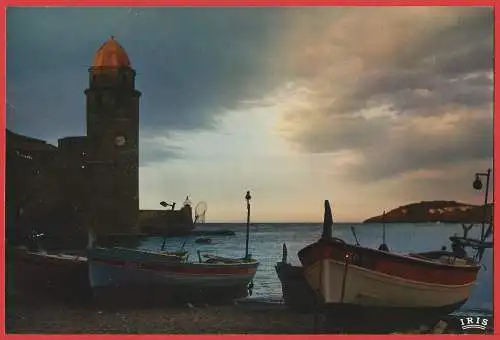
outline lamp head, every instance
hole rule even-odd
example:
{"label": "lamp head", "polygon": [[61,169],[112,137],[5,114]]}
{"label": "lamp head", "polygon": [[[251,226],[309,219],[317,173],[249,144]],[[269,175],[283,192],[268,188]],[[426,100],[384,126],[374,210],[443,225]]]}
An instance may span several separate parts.
{"label": "lamp head", "polygon": [[251,198],[250,191],[247,191],[245,198],[248,202]]}
{"label": "lamp head", "polygon": [[479,176],[480,175],[476,175],[476,177],[473,183],[473,188],[477,190],[481,190],[483,185],[482,186],[482,182]]}

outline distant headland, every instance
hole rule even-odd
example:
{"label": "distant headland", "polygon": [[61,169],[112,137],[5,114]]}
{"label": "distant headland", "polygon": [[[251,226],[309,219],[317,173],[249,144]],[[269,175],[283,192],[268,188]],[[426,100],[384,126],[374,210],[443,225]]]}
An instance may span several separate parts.
{"label": "distant headland", "polygon": [[[362,223],[380,223],[385,221],[387,223],[415,223],[432,222],[455,223],[481,223],[484,219],[483,215],[484,211],[482,205],[475,205],[451,201],[424,201],[417,203],[413,203],[396,208],[383,215],[372,217]],[[493,209],[492,208],[493,204],[488,204],[487,209],[487,221],[491,221]]]}

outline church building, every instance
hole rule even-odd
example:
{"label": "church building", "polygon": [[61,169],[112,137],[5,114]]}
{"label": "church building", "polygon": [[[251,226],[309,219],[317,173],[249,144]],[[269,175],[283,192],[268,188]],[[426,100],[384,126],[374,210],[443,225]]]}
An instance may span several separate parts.
{"label": "church building", "polygon": [[[43,228],[42,224],[52,226],[65,214],[66,220],[59,223],[69,229],[68,223],[83,225],[97,234],[130,233],[138,232],[139,200],[139,100],[141,93],[135,89],[135,72],[132,68],[128,55],[118,42],[112,37],[97,50],[89,71],[89,85],[85,91],[86,101],[86,136],[72,136],[59,139],[57,148],[40,140],[17,134],[7,130],[6,141],[7,152],[6,210],[8,227],[23,224],[34,225]],[[68,210],[72,210],[72,216],[68,217]]]}

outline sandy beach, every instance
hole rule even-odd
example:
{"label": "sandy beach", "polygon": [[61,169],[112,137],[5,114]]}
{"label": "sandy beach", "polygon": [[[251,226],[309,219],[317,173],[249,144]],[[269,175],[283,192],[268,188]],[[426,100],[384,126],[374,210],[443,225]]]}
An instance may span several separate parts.
{"label": "sandy beach", "polygon": [[92,302],[78,303],[65,303],[61,301],[52,301],[38,297],[23,295],[18,293],[8,296],[6,315],[6,333],[43,333],[47,334],[106,333],[148,334],[161,333],[175,333],[179,334],[196,333],[315,333],[314,320],[314,315],[294,313],[280,306],[271,307],[267,306],[244,304],[223,305],[219,306],[185,304],[181,306],[167,307],[116,308],[99,306]]}
{"label": "sandy beach", "polygon": [[[11,334],[167,334],[311,334],[326,333],[330,334],[347,333],[346,330],[332,328],[333,322],[329,322],[320,315],[300,313],[289,310],[283,305],[275,303],[264,303],[258,300],[246,300],[227,305],[192,304],[188,303],[176,306],[138,307],[116,307],[99,305],[93,300],[66,302],[57,299],[12,292],[7,294],[6,309],[6,333]],[[420,329],[400,331],[399,333],[455,333],[447,322],[442,321],[433,329]],[[395,329],[376,333],[398,333]],[[358,330],[350,333],[375,333]]]}

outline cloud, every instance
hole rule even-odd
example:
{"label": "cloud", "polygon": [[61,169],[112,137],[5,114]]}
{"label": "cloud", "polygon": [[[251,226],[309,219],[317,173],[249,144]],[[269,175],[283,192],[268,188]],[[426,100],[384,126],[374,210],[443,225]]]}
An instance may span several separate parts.
{"label": "cloud", "polygon": [[[281,89],[288,87],[290,101],[277,100],[282,111],[282,119],[279,126],[282,135],[302,151],[315,153],[348,152],[358,160],[346,168],[346,173],[362,181],[376,181],[421,169],[430,169],[450,164],[492,158],[493,50],[493,29],[492,10],[488,8],[351,8],[347,9],[335,20],[324,20],[322,29],[315,28],[315,32],[301,32],[301,38],[287,43],[288,53],[287,66],[296,73],[294,81]],[[311,17],[300,17],[304,22],[315,20]]]}
{"label": "cloud", "polygon": [[[217,118],[241,102],[263,94],[278,85],[282,80],[277,67],[270,68],[274,57],[269,51],[280,32],[282,12],[278,9],[264,8],[117,8],[9,8],[7,15],[7,98],[16,108],[6,124],[18,132],[53,140],[62,135],[84,134],[85,102],[83,91],[88,85],[88,70],[94,54],[102,43],[112,35],[125,47],[137,72],[137,87],[144,94],[141,98],[141,129],[145,136],[163,135],[167,131],[196,131],[215,128]],[[39,119],[48,123],[38,124]]]}
{"label": "cloud", "polygon": [[[478,171],[486,171],[487,168],[491,168],[492,164],[489,160],[470,160],[451,164],[439,165],[430,170],[413,170],[378,182],[374,182],[373,187],[374,191],[378,191],[378,195],[372,192],[370,196],[376,196],[380,197],[385,196],[389,196],[392,201],[391,208],[407,203],[425,200],[434,200],[438,199],[447,200],[456,200],[479,205],[484,203],[484,191],[477,191],[473,189],[472,184],[474,178],[474,174]],[[493,191],[493,176],[490,179],[490,195]],[[387,195],[387,191],[392,194]]]}
{"label": "cloud", "polygon": [[141,135],[139,145],[139,163],[143,166],[148,166],[152,165],[154,166],[160,163],[174,159],[182,159],[184,156],[183,150],[181,147],[174,145],[169,141],[167,136],[163,137],[159,136],[151,137],[146,136],[142,137]]}
{"label": "cloud", "polygon": [[141,150],[141,164],[182,156],[182,148],[147,144],[156,138],[168,137],[171,132],[198,132],[218,128],[220,120],[228,111],[259,106],[278,107],[282,113],[278,128],[283,137],[304,152],[342,154],[351,161],[342,166],[346,172],[362,181],[375,181],[419,168],[431,169],[438,165],[492,157],[493,35],[492,9],[486,8],[431,7],[334,7],[324,8],[9,8],[7,17],[7,98],[12,106],[7,117],[7,126],[20,133],[51,140],[67,135],[85,134],[85,100],[83,92],[88,80],[87,69],[97,48],[109,35],[115,35],[127,51],[137,72],[137,87],[142,92],[140,117],[141,141],[146,141]]}

